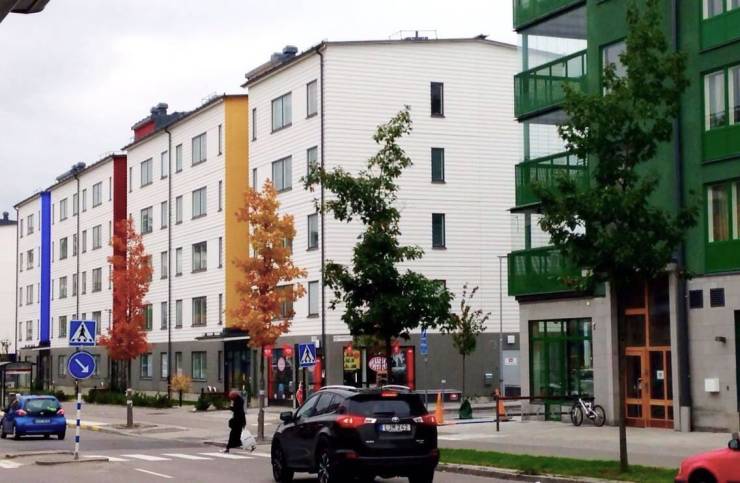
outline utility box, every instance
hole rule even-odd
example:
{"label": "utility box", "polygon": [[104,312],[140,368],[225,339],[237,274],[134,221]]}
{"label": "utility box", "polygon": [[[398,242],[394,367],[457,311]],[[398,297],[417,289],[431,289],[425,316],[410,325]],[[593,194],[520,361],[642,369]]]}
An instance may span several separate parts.
{"label": "utility box", "polygon": [[707,378],[704,380],[705,388],[705,392],[710,393],[719,393],[720,391],[720,383],[718,378]]}
{"label": "utility box", "polygon": [[484,375],[484,386],[488,387],[493,385],[494,381],[494,374],[491,372],[485,372]]}

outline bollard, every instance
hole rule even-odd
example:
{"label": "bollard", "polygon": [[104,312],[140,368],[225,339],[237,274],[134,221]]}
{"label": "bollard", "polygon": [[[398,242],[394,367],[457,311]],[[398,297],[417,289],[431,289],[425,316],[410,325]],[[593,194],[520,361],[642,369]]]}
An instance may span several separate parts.
{"label": "bollard", "polygon": [[133,399],[132,401],[133,394],[133,390],[130,388],[126,390],[126,394],[127,402],[126,400],[127,408],[127,421],[126,425],[128,429],[133,427]]}
{"label": "bollard", "polygon": [[77,380],[75,385],[77,394],[76,411],[76,422],[75,439],[74,460],[78,460],[79,458],[80,429],[81,409],[81,393],[79,390],[79,384]]}

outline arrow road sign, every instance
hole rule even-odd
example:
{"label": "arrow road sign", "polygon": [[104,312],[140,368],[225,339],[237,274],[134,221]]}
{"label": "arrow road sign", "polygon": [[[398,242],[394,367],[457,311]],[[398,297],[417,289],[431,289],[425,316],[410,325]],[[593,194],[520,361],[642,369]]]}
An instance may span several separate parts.
{"label": "arrow road sign", "polygon": [[69,346],[73,347],[88,346],[96,346],[96,341],[95,337],[96,331],[96,321],[92,320],[72,320],[70,323],[69,342]]}
{"label": "arrow road sign", "polygon": [[298,355],[299,353],[299,364],[301,368],[306,368],[314,366],[316,362],[316,346],[312,343],[308,343],[306,344],[299,344]]}
{"label": "arrow road sign", "polygon": [[87,352],[81,351],[73,354],[69,357],[67,369],[69,374],[76,379],[81,380],[91,377],[95,372],[96,368],[96,364],[94,356]]}

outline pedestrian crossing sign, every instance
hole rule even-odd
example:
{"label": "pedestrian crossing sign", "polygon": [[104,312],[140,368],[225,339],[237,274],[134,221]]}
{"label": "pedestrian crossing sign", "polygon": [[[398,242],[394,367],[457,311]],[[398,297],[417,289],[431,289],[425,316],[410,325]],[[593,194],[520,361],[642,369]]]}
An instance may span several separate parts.
{"label": "pedestrian crossing sign", "polygon": [[313,367],[316,363],[316,347],[314,343],[307,343],[305,344],[299,344],[299,348],[298,352],[299,356],[299,367],[304,368]]}
{"label": "pedestrian crossing sign", "polygon": [[96,321],[92,320],[72,320],[70,323],[69,342],[69,346],[73,347],[88,346],[96,346],[96,341],[95,335],[96,333]]}

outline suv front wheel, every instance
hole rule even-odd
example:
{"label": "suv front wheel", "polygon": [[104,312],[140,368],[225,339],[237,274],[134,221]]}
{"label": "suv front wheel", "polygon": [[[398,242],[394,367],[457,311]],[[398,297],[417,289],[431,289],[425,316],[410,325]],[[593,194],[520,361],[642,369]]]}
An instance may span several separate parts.
{"label": "suv front wheel", "polygon": [[275,443],[272,447],[271,456],[271,460],[274,480],[278,483],[291,483],[293,480],[294,472],[287,467],[285,455],[283,450],[279,443]]}

